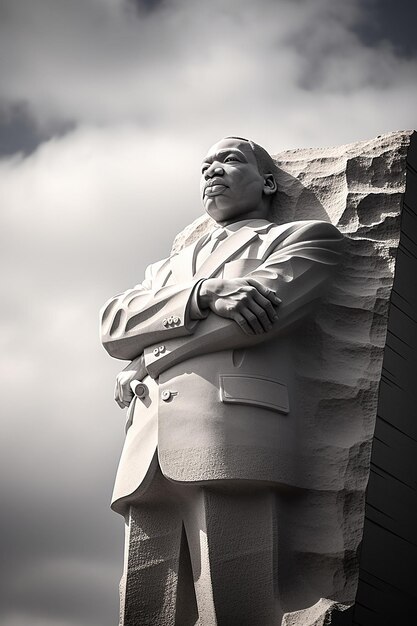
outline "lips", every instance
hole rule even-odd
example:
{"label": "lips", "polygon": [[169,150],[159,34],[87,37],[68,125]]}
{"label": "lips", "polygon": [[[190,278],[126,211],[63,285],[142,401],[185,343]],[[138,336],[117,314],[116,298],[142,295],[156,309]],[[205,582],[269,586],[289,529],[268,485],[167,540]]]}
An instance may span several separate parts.
{"label": "lips", "polygon": [[217,179],[212,179],[206,183],[204,190],[204,195],[209,197],[213,197],[219,195],[223,193],[227,187],[223,182]]}
{"label": "lips", "polygon": [[217,195],[222,194],[227,187],[224,185],[219,185],[212,185],[206,188],[205,191],[205,195],[209,197],[212,197]]}

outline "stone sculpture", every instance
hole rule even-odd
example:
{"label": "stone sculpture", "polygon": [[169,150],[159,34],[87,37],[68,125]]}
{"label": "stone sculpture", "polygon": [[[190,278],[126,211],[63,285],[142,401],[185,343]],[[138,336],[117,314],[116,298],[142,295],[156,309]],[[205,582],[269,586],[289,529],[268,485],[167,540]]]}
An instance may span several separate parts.
{"label": "stone sculpture", "polygon": [[[144,283],[110,300],[102,310],[103,345],[112,356],[132,361],[118,377],[115,396],[120,406],[128,406],[126,441],[118,470],[112,505],[127,521],[125,569],[121,584],[121,625],[161,624],[322,626],[354,602],[358,579],[358,548],[362,537],[365,497],[394,263],[392,254],[398,244],[399,226],[390,229],[389,220],[397,217],[404,186],[404,165],[411,134],[403,133],[361,144],[326,150],[286,152],[274,161],[260,146],[242,138],[226,138],[211,148],[202,166],[202,197],[208,217],[199,219],[176,238],[171,256],[147,268]],[[388,184],[374,163],[390,162],[398,165]]]}

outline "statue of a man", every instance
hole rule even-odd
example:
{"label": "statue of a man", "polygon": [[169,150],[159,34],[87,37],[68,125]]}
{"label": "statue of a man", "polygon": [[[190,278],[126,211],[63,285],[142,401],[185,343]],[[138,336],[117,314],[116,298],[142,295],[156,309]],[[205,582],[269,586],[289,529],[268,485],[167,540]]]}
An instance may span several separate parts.
{"label": "statue of a man", "polygon": [[296,461],[297,433],[302,426],[291,340],[324,292],[340,260],[342,236],[329,222],[301,221],[283,224],[269,222],[271,203],[277,190],[276,167],[268,152],[248,139],[228,137],[212,146],[202,164],[201,193],[204,207],[218,227],[175,255],[147,267],[143,283],[111,299],[102,310],[102,343],[112,357],[132,361],[117,378],[115,398],[120,406],[129,406],[127,435],[117,475],[112,507],[127,518],[127,547],[122,589],[121,623],[125,626],[177,624],[275,626],[281,623],[283,609],[279,591],[279,521],[277,500],[283,492],[299,486],[299,468]]}

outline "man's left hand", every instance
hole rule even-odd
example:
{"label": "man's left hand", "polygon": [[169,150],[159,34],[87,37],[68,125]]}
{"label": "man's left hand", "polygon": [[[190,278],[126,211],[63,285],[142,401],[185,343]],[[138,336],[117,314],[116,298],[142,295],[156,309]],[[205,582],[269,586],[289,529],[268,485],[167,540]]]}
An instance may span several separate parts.
{"label": "man's left hand", "polygon": [[265,286],[259,281],[250,277],[227,279],[216,278],[203,280],[198,290],[198,304],[202,309],[209,308],[218,316],[232,319],[239,325],[243,332],[249,335],[266,333],[271,329],[278,317],[277,310],[281,301],[274,291]]}

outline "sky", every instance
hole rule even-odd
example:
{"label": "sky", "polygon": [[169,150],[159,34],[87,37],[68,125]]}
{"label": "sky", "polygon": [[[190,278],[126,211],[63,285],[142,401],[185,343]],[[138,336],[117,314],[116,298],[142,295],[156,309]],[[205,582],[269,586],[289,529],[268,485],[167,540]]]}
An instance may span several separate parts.
{"label": "sky", "polygon": [[0,540],[2,544],[0,623],[4,626],[112,626],[118,622],[118,582],[122,569],[123,519],[108,508],[124,431],[124,414],[113,401],[114,378],[124,364],[110,358],[99,345],[98,310],[109,297],[141,281],[146,265],[168,255],[174,235],[202,213],[199,195],[200,163],[208,147],[227,134],[251,137],[274,154],[289,148],[335,145],[370,138],[389,131],[416,128],[417,68],[416,10],[411,0],[209,0],[0,0],[0,269],[3,296],[0,311],[1,487]]}

